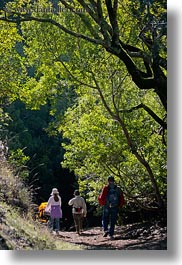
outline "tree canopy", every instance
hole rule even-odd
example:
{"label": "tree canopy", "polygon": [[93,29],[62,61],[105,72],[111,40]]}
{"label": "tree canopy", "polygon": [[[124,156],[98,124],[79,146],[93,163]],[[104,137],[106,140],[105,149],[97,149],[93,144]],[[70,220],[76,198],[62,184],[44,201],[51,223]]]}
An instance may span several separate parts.
{"label": "tree canopy", "polygon": [[166,11],[167,5],[166,1],[140,0],[136,1],[124,0],[120,1],[116,0],[95,1],[93,0],[89,1],[79,0],[66,1],[62,0],[58,1],[53,1],[41,0],[37,1],[25,0],[19,0],[8,3],[0,19],[6,21],[18,23],[29,21],[48,23],[55,26],[67,35],[102,47],[109,53],[114,55],[123,62],[134,83],[141,89],[153,89],[159,97],[165,109],[167,108],[166,69],[167,64],[166,61]]}

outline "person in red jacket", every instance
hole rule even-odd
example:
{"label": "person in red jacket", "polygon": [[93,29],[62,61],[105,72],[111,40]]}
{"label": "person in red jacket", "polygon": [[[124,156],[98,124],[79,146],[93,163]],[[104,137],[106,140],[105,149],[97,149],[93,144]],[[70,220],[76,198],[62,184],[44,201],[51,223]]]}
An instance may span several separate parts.
{"label": "person in red jacket", "polygon": [[[98,201],[101,206],[103,206],[102,222],[104,233],[104,237],[110,236],[110,239],[113,239],[114,232],[115,226],[117,219],[119,208],[123,206],[124,204],[124,196],[122,190],[115,184],[113,176],[109,176],[108,179],[108,185],[105,185],[102,190],[98,198]],[[109,229],[108,230],[109,223],[110,225]]]}

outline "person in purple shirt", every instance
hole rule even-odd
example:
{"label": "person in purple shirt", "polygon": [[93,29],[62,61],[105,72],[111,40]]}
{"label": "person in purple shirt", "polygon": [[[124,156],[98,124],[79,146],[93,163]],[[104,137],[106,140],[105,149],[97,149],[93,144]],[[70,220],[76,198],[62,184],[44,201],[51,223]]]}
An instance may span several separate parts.
{"label": "person in purple shirt", "polygon": [[59,234],[60,228],[60,220],[62,217],[61,201],[61,197],[59,195],[59,190],[58,192],[57,188],[53,188],[51,194],[50,199],[49,197],[48,203],[45,209],[45,211],[50,213],[50,218],[49,227],[51,231],[56,231],[56,234]]}

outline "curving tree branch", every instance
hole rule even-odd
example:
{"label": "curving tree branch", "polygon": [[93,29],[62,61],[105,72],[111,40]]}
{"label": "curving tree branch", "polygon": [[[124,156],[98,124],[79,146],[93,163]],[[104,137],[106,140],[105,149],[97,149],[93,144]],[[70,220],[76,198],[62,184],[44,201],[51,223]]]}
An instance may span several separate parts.
{"label": "curving tree branch", "polygon": [[167,129],[167,123],[156,115],[149,107],[142,103],[130,109],[126,110],[127,109],[123,110],[119,110],[120,113],[128,112],[128,113],[141,108],[145,110],[153,119],[165,129]]}

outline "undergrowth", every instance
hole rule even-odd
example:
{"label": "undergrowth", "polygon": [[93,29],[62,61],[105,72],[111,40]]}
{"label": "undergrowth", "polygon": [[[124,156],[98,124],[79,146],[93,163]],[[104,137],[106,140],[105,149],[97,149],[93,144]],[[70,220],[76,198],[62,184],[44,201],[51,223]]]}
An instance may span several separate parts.
{"label": "undergrowth", "polygon": [[11,250],[81,250],[81,247],[76,245],[65,242],[58,238],[52,235],[48,230],[46,226],[34,221],[32,217],[33,213],[31,197],[32,196],[31,192],[22,181],[18,176],[14,176],[13,173],[5,161],[0,161],[0,249]]}

